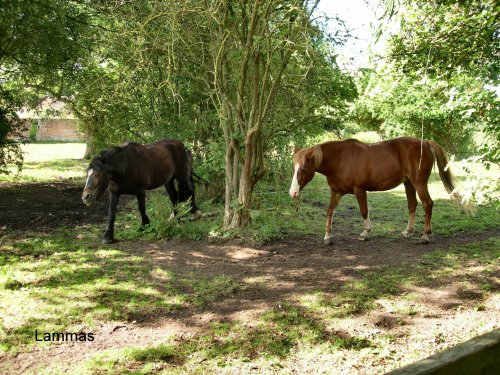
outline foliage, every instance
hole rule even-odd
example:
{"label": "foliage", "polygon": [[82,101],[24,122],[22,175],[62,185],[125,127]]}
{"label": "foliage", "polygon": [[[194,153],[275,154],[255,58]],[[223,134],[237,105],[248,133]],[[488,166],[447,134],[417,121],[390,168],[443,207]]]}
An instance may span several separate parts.
{"label": "foliage", "polygon": [[23,130],[23,125],[19,119],[11,103],[8,99],[8,96],[1,87],[0,90],[0,174],[9,174],[9,165],[17,165],[18,170],[20,170],[22,165],[23,157],[20,149],[18,140],[21,136],[21,130]]}
{"label": "foliage", "polygon": [[58,98],[70,95],[72,91],[67,84],[79,70],[91,43],[89,32],[90,28],[88,10],[85,3],[71,0],[62,2],[55,0],[25,1],[15,0],[16,1],[1,0],[0,46],[0,173],[6,173],[5,165],[13,163],[21,164],[22,160],[17,143],[20,139],[18,134],[23,128],[23,124],[16,119],[15,112],[25,105],[35,106],[40,98],[49,94]]}
{"label": "foliage", "polygon": [[497,84],[500,67],[499,54],[500,7],[495,0],[467,0],[463,1],[451,0],[403,0],[400,12],[400,32],[390,37],[390,58],[406,73],[413,74],[427,68],[432,75],[438,76],[444,74],[450,75],[456,73],[466,72],[472,76],[482,78],[486,83]]}
{"label": "foliage", "polygon": [[[393,98],[394,89],[389,89],[387,101],[383,98],[387,88],[382,85],[380,92],[381,102],[391,104],[392,109],[405,111],[406,104],[419,103],[420,116],[424,121],[424,127],[431,128],[431,133],[458,134],[458,139],[450,142],[455,151],[464,151],[467,145],[456,147],[470,138],[470,130],[474,129],[480,132],[480,154],[486,154],[488,159],[496,162],[500,161],[498,152],[500,143],[498,83],[500,44],[500,6],[493,0],[442,1],[404,0],[399,1],[387,0],[385,18],[399,17],[401,30],[389,37],[388,58],[391,64],[391,78],[397,82],[400,94]],[[358,109],[363,117],[384,122],[385,118],[369,109],[375,105],[362,102]],[[418,111],[409,108],[409,112],[403,115],[405,122],[409,123]],[[402,124],[403,129],[407,131],[406,124]]]}
{"label": "foliage", "polygon": [[225,192],[227,226],[244,224],[254,186],[268,170],[281,171],[290,150],[291,136],[300,143],[309,135],[330,127],[338,127],[337,122],[347,116],[347,101],[353,99],[356,93],[352,78],[340,72],[336,64],[332,42],[312,20],[311,13],[315,6],[314,1],[274,2],[268,1],[233,4],[225,1],[208,2],[199,0],[191,3],[154,1],[148,4],[136,2],[96,4],[101,18],[111,32],[99,32],[101,49],[94,51],[94,62],[82,67],[80,91],[75,95],[76,106],[88,132],[97,147],[130,139],[142,142],[163,137],[180,138],[193,150],[203,175],[211,175],[215,185]]}
{"label": "foliage", "polygon": [[495,120],[493,116],[498,98],[479,81],[473,77],[464,74],[447,77],[434,77],[424,73],[420,76],[413,76],[404,74],[394,66],[387,66],[376,71],[365,71],[359,79],[359,84],[363,94],[357,101],[353,108],[353,117],[367,129],[379,131],[386,138],[404,135],[409,135],[433,139],[444,146],[447,151],[461,155],[470,155],[479,148],[491,143],[491,139],[483,136],[474,139],[474,133],[488,132]]}
{"label": "foliage", "polygon": [[[496,178],[488,173],[487,172],[491,167],[490,161],[485,159],[487,153],[475,156],[462,160],[458,166],[469,176],[463,183],[460,189],[460,193],[464,203],[479,206],[491,204],[496,204],[496,209],[500,209],[500,179]],[[479,165],[485,165],[487,169],[483,170],[477,168],[478,163],[482,163]]]}

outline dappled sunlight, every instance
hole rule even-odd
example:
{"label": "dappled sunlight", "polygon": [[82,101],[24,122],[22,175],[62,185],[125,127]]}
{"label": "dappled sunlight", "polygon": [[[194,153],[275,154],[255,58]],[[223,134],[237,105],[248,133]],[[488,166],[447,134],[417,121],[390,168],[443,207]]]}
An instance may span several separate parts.
{"label": "dappled sunlight", "polygon": [[461,299],[456,295],[456,290],[446,289],[436,289],[436,287],[424,286],[412,285],[414,286],[407,286],[406,288],[407,290],[422,296],[427,304],[448,308],[451,306],[457,306],[461,304]]}
{"label": "dappled sunlight", "polygon": [[198,258],[211,259],[211,257],[199,252],[190,252],[189,255],[194,256],[192,257]]}
{"label": "dappled sunlight", "polygon": [[350,335],[345,332],[333,331],[326,328],[323,322],[315,320],[299,307],[292,304],[284,304],[262,314],[251,324],[244,324],[237,322],[225,322],[213,320],[214,316],[206,313],[201,316],[196,316],[196,320],[208,322],[203,332],[159,346],[135,350],[133,354],[123,350],[121,358],[114,355],[100,357],[99,362],[113,361],[113,367],[115,371],[126,368],[139,358],[142,364],[155,360],[153,353],[168,353],[168,357],[163,354],[163,363],[166,369],[189,370],[194,365],[205,362],[209,366],[206,370],[217,370],[210,361],[215,358],[224,358],[224,366],[230,373],[233,366],[241,371],[252,369],[244,364],[251,360],[254,366],[258,362],[260,371],[270,371],[288,366],[290,361],[296,362],[319,356],[328,356],[331,362],[332,358],[342,359],[338,354],[350,351],[360,351],[373,345],[367,339]]}
{"label": "dappled sunlight", "polygon": [[[82,323],[88,329],[98,322],[138,322],[146,327],[159,327],[159,332],[169,333],[175,338],[167,349],[156,348],[137,349],[132,359],[126,351],[112,366],[115,370],[146,365],[150,354],[158,353],[165,367],[192,369],[204,363],[215,370],[213,358],[225,358],[228,368],[245,368],[240,359],[246,358],[259,365],[259,370],[275,369],[276,364],[317,370],[328,360],[345,369],[352,369],[353,364],[347,359],[353,356],[358,359],[357,364],[377,363],[383,368],[383,361],[399,358],[394,348],[406,341],[411,348],[419,341],[405,335],[395,339],[390,333],[414,326],[431,311],[434,315],[455,313],[443,303],[454,302],[448,299],[452,294],[435,294],[436,300],[418,298],[440,290],[439,285],[446,285],[458,275],[462,249],[435,255],[427,263],[433,267],[433,272],[423,272],[421,263],[400,268],[386,268],[391,249],[362,252],[328,248],[300,248],[311,239],[294,240],[295,248],[287,243],[279,243],[259,249],[232,244],[217,246],[196,242],[186,243],[179,241],[157,243],[154,250],[140,242],[115,244],[110,249],[99,246],[86,250],[60,251],[66,246],[64,240],[56,238],[49,242],[34,241],[44,246],[45,254],[41,260],[30,258],[14,267],[11,279],[24,284],[18,291],[23,294],[29,308],[7,312],[11,319],[18,314],[24,319],[3,328],[16,340],[4,341],[4,345],[23,348],[29,343],[34,330],[67,329]],[[485,275],[476,281],[468,278],[468,291],[479,282],[482,288],[491,279],[484,271],[484,264],[468,261],[468,275]],[[452,338],[441,336],[441,329],[424,337],[431,342]],[[463,306],[471,295],[455,295],[457,299],[453,306]],[[433,348],[427,344],[414,358],[424,356]],[[487,324],[482,310],[491,308],[484,302],[478,316]],[[307,358],[324,358],[313,364],[307,364]],[[471,329],[466,328],[459,338],[471,335]],[[21,246],[25,253],[30,247],[30,241]],[[192,332],[188,335],[175,335],[187,329]],[[21,279],[30,272],[35,275],[28,280]],[[348,248],[351,242],[343,241]]]}
{"label": "dappled sunlight", "polygon": [[86,144],[84,143],[53,143],[49,144],[37,143],[21,144],[21,149],[24,154],[25,162],[41,162],[65,159],[82,159],[84,155]]}
{"label": "dappled sunlight", "polygon": [[233,248],[228,249],[226,253],[226,255],[230,258],[238,260],[245,260],[250,259],[259,258],[268,254],[268,251],[260,250],[244,247],[231,247]]}
{"label": "dappled sunlight", "polygon": [[144,252],[149,256],[154,257],[154,259],[158,259],[160,261],[164,261],[166,262],[175,260],[179,255],[178,252],[174,251],[168,251],[156,249],[154,250],[148,250]]}
{"label": "dappled sunlight", "polygon": [[[148,233],[138,232],[133,224],[137,217],[126,210],[135,208],[135,200],[118,212],[118,243],[106,246],[99,243],[103,227],[105,207],[91,220],[85,218],[81,223],[54,229],[51,222],[18,236],[14,233],[2,238],[1,247],[6,256],[0,275],[0,299],[10,307],[1,311],[4,334],[0,344],[6,353],[32,351],[34,331],[94,330],[100,333],[100,344],[107,347],[138,346],[128,331],[143,335],[141,345],[154,345],[170,337],[172,341],[164,346],[139,349],[133,357],[124,354],[109,368],[118,369],[135,369],[153,364],[147,358],[158,356],[164,368],[221,370],[214,358],[224,358],[226,369],[243,370],[246,365],[245,358],[265,371],[286,368],[320,370],[327,360],[347,370],[377,362],[383,369],[385,361],[399,361],[395,348],[413,342],[410,331],[439,316],[454,316],[463,309],[476,310],[474,316],[487,327],[490,321],[486,316],[499,309],[495,294],[494,262],[489,255],[495,242],[488,242],[488,233],[458,231],[495,227],[494,209],[482,208],[478,220],[470,221],[447,199],[435,198],[434,220],[435,242],[423,248],[415,244],[424,217],[420,204],[417,210],[417,233],[413,240],[401,239],[399,233],[407,224],[406,198],[402,189],[368,195],[373,228],[371,241],[361,243],[356,239],[363,226],[355,198],[349,195],[343,198],[334,219],[334,245],[322,247],[325,211],[328,200],[327,186],[320,180],[296,207],[284,200],[280,207],[258,211],[251,226],[235,235],[243,239],[227,240],[217,236],[210,240],[190,241],[180,238],[168,241],[152,240]],[[175,226],[189,235],[203,233],[198,228],[194,232],[182,223]],[[200,221],[188,224],[213,229],[213,223]],[[47,354],[57,352],[56,346],[43,343]],[[259,242],[260,238],[284,238],[278,242]],[[276,220],[287,209],[290,213],[286,220]],[[458,339],[473,334],[467,327]],[[27,205],[31,196],[28,190],[22,198]],[[433,351],[429,343],[419,355]],[[315,364],[306,362],[311,357],[322,358]],[[441,340],[439,331],[428,340]],[[66,349],[77,357],[77,347]],[[67,214],[59,213],[54,223]],[[44,191],[51,193],[53,188],[47,185]],[[436,180],[436,189],[445,191]],[[68,192],[79,194],[79,188]],[[466,246],[454,248],[454,243]]]}
{"label": "dappled sunlight", "polygon": [[271,282],[275,280],[276,278],[276,276],[272,275],[262,275],[264,276],[259,276],[247,277],[243,279],[243,282],[247,283],[245,284],[250,284],[263,285],[268,282]]}
{"label": "dappled sunlight", "polygon": [[157,267],[158,268],[156,268],[150,272],[150,275],[155,278],[164,281],[172,281],[174,278],[173,274],[170,272]]}

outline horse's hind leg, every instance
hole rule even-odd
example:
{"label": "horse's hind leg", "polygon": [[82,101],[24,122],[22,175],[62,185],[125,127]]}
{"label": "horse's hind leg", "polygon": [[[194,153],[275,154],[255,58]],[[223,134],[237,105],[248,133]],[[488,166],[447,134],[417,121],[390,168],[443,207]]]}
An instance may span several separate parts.
{"label": "horse's hind leg", "polygon": [[179,181],[179,189],[181,193],[181,201],[187,201],[190,197],[191,201],[191,205],[190,212],[197,218],[201,217],[201,212],[196,203],[195,192],[194,182],[190,173],[185,177],[184,181]]}
{"label": "horse's hind leg", "polygon": [[423,184],[419,186],[416,186],[416,190],[419,197],[422,202],[423,207],[425,212],[425,218],[424,229],[423,234],[421,238],[421,243],[425,244],[429,243],[429,237],[432,233],[431,224],[432,213],[433,203],[428,191],[427,184]]}
{"label": "horse's hind leg", "polygon": [[331,190],[331,196],[330,201],[327,212],[327,218],[325,227],[325,231],[324,244],[327,245],[331,245],[332,243],[332,233],[331,235],[332,229],[333,215],[335,211],[335,209],[338,204],[340,200],[341,196],[340,194]]}
{"label": "horse's hind leg", "polygon": [[365,190],[356,189],[354,192],[358,202],[361,214],[364,220],[364,228],[363,232],[359,235],[358,240],[363,241],[368,240],[369,234],[372,228],[369,216],[367,198],[367,194]]}
{"label": "horse's hind leg", "polygon": [[416,192],[415,188],[411,182],[408,180],[404,182],[404,183],[407,200],[407,202],[409,213],[409,217],[407,226],[405,230],[401,233],[403,237],[408,238],[414,232],[414,228],[415,216],[417,204]]}
{"label": "horse's hind leg", "polygon": [[171,201],[173,207],[173,211],[170,217],[171,218],[175,217],[177,215],[177,211],[176,206],[178,202],[178,195],[177,191],[175,187],[174,180],[172,177],[165,185],[165,187]]}
{"label": "horse's hind leg", "polygon": [[138,203],[138,207],[141,215],[141,222],[143,228],[145,226],[151,223],[146,213],[145,204],[145,192],[146,191],[142,190],[140,192],[136,194],[137,199]]}

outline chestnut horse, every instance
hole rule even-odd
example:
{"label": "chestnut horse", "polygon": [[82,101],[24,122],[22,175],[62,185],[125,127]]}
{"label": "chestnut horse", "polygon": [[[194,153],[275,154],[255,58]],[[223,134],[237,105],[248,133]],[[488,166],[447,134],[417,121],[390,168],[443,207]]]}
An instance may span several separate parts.
{"label": "chestnut horse", "polygon": [[[193,177],[191,152],[184,147],[183,143],[177,140],[161,140],[150,144],[142,145],[132,142],[119,146],[104,150],[90,162],[87,172],[87,179],[82,196],[83,203],[89,206],[107,189],[110,197],[109,204],[107,228],[102,239],[102,243],[110,243],[114,241],[114,225],[117,207],[120,195],[125,194],[136,195],[143,227],[151,222],[145,212],[145,191],[157,188],[164,185],[174,208],[174,215],[176,211],[175,206],[179,201],[184,202],[191,198],[191,212],[197,217],[202,215],[196,204]],[[175,186],[174,180],[178,181],[178,192]]]}
{"label": "chestnut horse", "polygon": [[447,192],[459,202],[461,197],[454,192],[455,182],[447,166],[448,161],[444,151],[436,142],[408,137],[403,137],[373,144],[366,144],[356,140],[330,141],[297,151],[293,156],[294,173],[289,193],[292,198],[297,199],[301,190],[314,176],[316,171],[326,176],[331,192],[330,202],[328,206],[324,240],[325,244],[332,244],[332,222],[335,209],[343,195],[352,193],[356,196],[364,222],[364,230],[357,239],[367,240],[371,229],[367,201],[367,191],[383,191],[391,189],[403,183],[405,187],[409,213],[408,225],[401,235],[407,238],[413,233],[417,203],[416,194],[420,197],[425,213],[425,223],[421,243],[429,243],[433,202],[429,194],[427,184],[435,160],[437,164],[440,177]]}

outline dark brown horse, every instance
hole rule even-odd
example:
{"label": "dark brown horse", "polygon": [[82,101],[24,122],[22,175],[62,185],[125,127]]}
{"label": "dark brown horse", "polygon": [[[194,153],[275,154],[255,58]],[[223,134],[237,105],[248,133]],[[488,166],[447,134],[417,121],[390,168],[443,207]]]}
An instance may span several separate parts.
{"label": "dark brown horse", "polygon": [[[110,243],[114,241],[114,225],[117,206],[121,194],[136,195],[143,227],[151,222],[145,212],[145,191],[165,186],[176,213],[175,206],[178,202],[183,202],[191,199],[191,212],[197,216],[201,214],[196,204],[193,177],[191,152],[186,149],[181,141],[173,140],[161,140],[156,142],[144,145],[131,142],[121,146],[114,147],[104,150],[90,162],[87,172],[87,179],[82,196],[83,203],[90,206],[94,200],[98,199],[107,188],[110,196],[107,228],[102,239],[103,243]],[[175,186],[174,180],[178,181],[178,192]]]}
{"label": "dark brown horse", "polygon": [[297,151],[293,157],[294,173],[289,193],[292,198],[297,199],[302,188],[314,177],[315,171],[325,175],[331,191],[330,203],[327,211],[324,244],[332,244],[332,222],[335,209],[343,195],[352,193],[356,196],[364,222],[364,229],[358,239],[367,240],[371,229],[367,201],[367,191],[385,191],[404,183],[407,198],[409,213],[408,225],[401,235],[407,238],[413,233],[415,214],[417,204],[416,193],[420,197],[425,213],[424,233],[420,242],[428,244],[431,231],[431,221],[433,202],[429,194],[427,184],[435,160],[436,161],[441,179],[447,192],[455,199],[460,201],[460,196],[454,192],[455,183],[450,172],[446,167],[448,162],[444,150],[436,142],[407,137],[371,144],[366,144],[356,140],[332,141]]}

